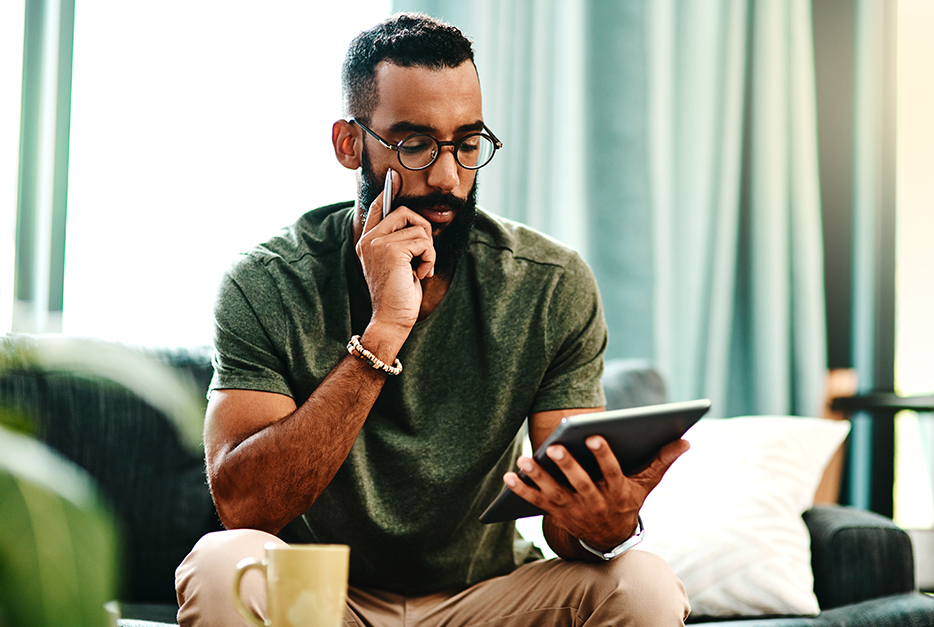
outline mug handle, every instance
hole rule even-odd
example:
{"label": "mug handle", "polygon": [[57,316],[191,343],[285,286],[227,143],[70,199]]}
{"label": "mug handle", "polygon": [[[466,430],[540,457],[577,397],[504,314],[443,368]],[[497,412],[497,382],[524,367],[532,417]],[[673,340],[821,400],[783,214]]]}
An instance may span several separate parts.
{"label": "mug handle", "polygon": [[258,560],[251,558],[247,558],[242,560],[237,564],[235,576],[233,582],[233,596],[236,608],[241,615],[248,621],[260,627],[269,627],[271,623],[263,620],[252,611],[243,601],[240,594],[241,582],[243,576],[250,568],[256,568],[263,571],[265,577],[266,568],[267,564],[266,560]]}

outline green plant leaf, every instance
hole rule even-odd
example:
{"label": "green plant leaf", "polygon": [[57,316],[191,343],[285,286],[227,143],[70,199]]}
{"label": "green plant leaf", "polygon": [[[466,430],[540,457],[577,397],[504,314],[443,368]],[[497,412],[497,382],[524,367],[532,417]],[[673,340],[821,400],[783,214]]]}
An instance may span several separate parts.
{"label": "green plant leaf", "polygon": [[118,532],[108,511],[97,494],[92,480],[78,467],[35,440],[0,428],[0,522],[0,608],[0,618],[4,624],[46,626],[71,625],[100,627],[106,623],[104,603],[115,597],[117,589],[117,563]]}
{"label": "green plant leaf", "polygon": [[27,435],[33,435],[35,431],[35,426],[33,420],[26,414],[0,406],[0,427],[4,427],[11,431]]}

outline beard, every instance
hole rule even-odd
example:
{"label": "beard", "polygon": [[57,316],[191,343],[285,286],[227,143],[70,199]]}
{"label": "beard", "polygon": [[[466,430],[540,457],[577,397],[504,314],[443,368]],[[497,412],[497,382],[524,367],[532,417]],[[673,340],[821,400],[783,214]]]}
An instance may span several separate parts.
{"label": "beard", "polygon": [[[466,252],[477,216],[476,201],[478,185],[478,180],[476,176],[466,199],[462,199],[449,193],[437,192],[422,196],[395,196],[394,206],[404,206],[416,212],[420,209],[445,208],[454,211],[454,218],[436,235],[433,227],[433,244],[436,254],[435,271],[437,275],[448,277],[452,275],[458,263]],[[383,191],[383,183],[381,178],[375,175],[364,144],[361,164],[362,176],[358,191],[358,199],[363,209],[363,219],[366,220],[371,205]]]}

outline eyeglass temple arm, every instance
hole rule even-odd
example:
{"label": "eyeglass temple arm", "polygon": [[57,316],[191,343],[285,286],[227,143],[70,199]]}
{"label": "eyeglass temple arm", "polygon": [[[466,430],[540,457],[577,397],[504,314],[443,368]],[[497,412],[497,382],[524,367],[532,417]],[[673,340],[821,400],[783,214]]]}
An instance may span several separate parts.
{"label": "eyeglass temple arm", "polygon": [[391,150],[397,151],[398,147],[390,144],[375,133],[362,123],[358,121],[355,117],[351,117],[346,121],[357,125],[379,142],[384,147]]}
{"label": "eyeglass temple arm", "polygon": [[490,137],[494,142],[495,149],[501,149],[503,146],[503,144],[487,126],[484,122],[483,124],[483,128]]}

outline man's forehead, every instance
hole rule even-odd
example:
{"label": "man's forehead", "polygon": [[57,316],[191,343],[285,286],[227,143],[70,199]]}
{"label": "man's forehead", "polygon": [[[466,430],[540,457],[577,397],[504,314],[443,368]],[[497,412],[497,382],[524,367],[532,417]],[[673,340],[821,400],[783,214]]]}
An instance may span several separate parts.
{"label": "man's forehead", "polygon": [[475,124],[482,120],[482,104],[479,81],[473,62],[467,61],[456,67],[436,69],[419,66],[401,66],[384,61],[379,64],[376,71],[378,101],[371,120],[374,124],[386,127],[402,122],[423,127],[427,130]]}

